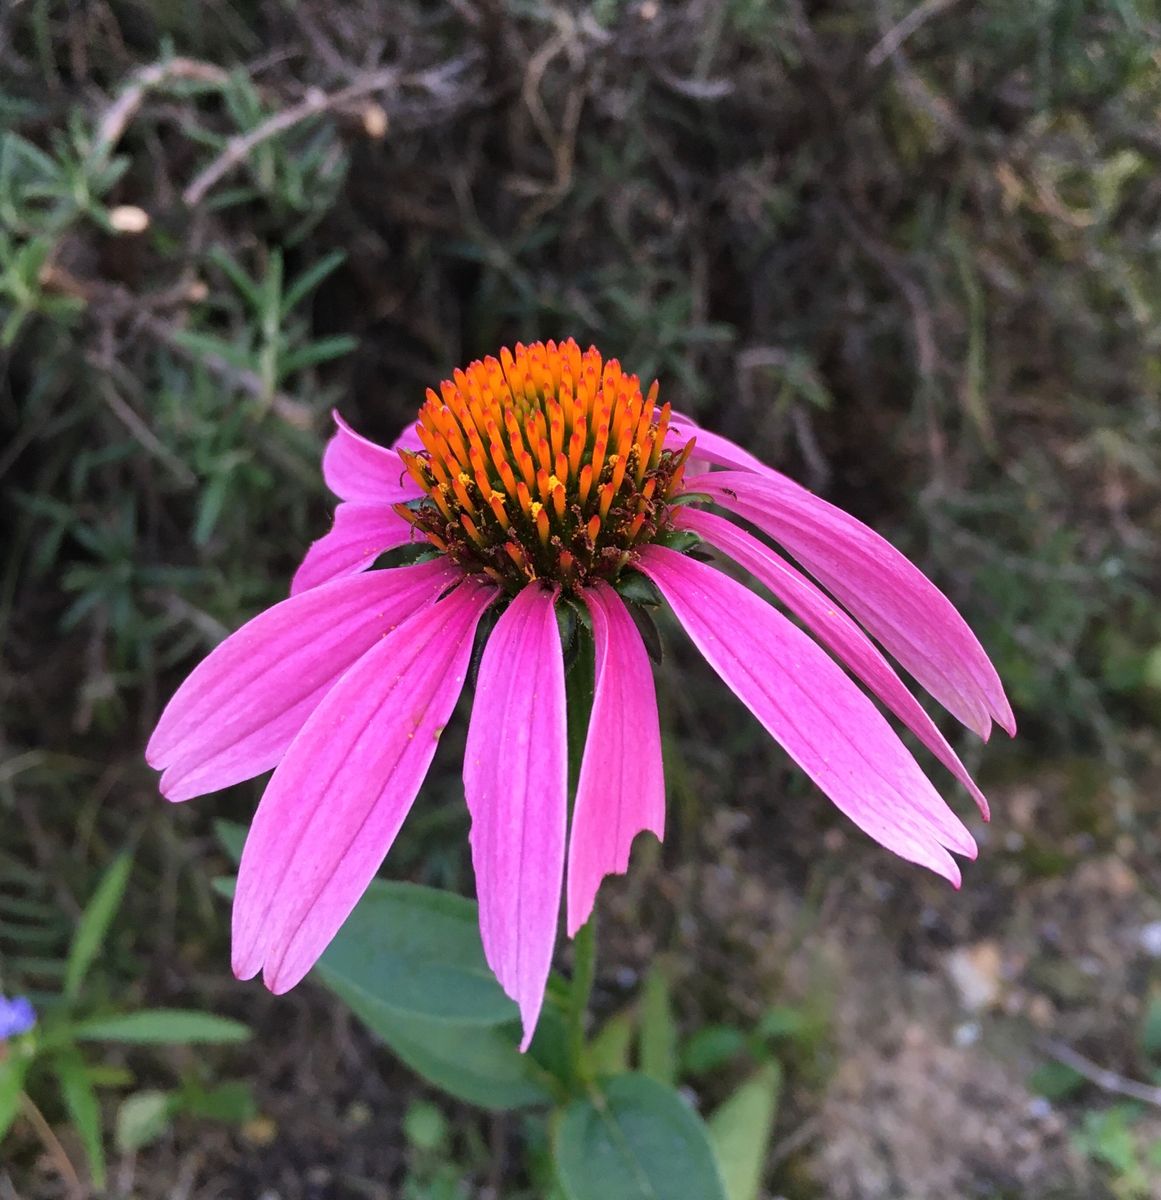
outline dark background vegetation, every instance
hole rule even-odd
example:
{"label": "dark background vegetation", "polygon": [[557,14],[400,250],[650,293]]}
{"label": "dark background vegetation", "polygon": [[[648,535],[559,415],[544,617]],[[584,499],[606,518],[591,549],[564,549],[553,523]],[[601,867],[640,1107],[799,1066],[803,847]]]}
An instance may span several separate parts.
{"label": "dark background vegetation", "polygon": [[[1,0],[0,17],[0,328],[0,960],[4,990],[52,993],[74,917],[117,851],[135,850],[129,894],[101,960],[98,985],[108,1004],[178,1003],[241,1016],[256,1037],[231,1050],[110,1055],[105,1124],[133,1089],[233,1080],[248,1099],[216,1122],[186,1113],[153,1145],[113,1153],[113,1194],[153,1197],[532,1196],[520,1121],[440,1106],[311,984],[278,1001],[230,979],[213,817],[248,818],[258,785],[175,809],[162,803],[140,752],[161,703],[201,652],[284,591],[297,555],[328,524],[318,462],[333,405],[370,436],[390,438],[449,369],[515,340],[574,335],[662,384],[662,395],[873,524],[913,556],[960,605],[997,661],[1022,725],[1016,743],[969,749],[996,814],[960,895],[890,860],[839,823],[675,636],[664,671],[672,834],[663,851],[641,846],[631,879],[609,886],[598,1004],[614,1009],[653,950],[667,951],[684,1036],[711,1022],[750,1022],[772,1004],[812,1016],[810,1036],[790,1037],[768,1194],[799,1198],[1161,1196],[1157,1110],[1123,1101],[1118,1083],[1156,1072],[1161,886],[1156,722],[1161,709],[1161,126],[1161,11],[1147,0],[769,0],[398,0]],[[392,875],[470,890],[454,736],[390,864]],[[0,1196],[69,1195],[60,1162],[22,1122],[0,1149]],[[1112,1077],[1038,1089],[1065,1047],[1108,1069]],[[84,1157],[66,1115],[46,1093],[44,1115],[82,1178]],[[720,1095],[711,1078],[691,1098]]]}

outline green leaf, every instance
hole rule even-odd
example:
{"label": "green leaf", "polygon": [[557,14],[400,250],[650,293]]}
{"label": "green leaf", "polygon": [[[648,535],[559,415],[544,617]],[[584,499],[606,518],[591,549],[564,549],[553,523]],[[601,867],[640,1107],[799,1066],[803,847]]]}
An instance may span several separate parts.
{"label": "green leaf", "polygon": [[634,570],[629,570],[622,573],[615,585],[618,593],[624,600],[647,607],[659,607],[662,603],[662,598],[659,591],[649,578]]}
{"label": "green leaf", "polygon": [[550,974],[546,987],[544,1001],[533,1039],[526,1054],[537,1066],[543,1077],[561,1081],[561,1087],[564,1091],[575,1075],[573,1032],[570,1028],[571,996],[568,984],[558,975]]}
{"label": "green leaf", "polygon": [[503,992],[486,963],[479,935],[476,903],[453,894],[409,883],[374,881],[321,958],[317,970],[324,983],[346,995],[357,994],[406,1016],[413,1015],[433,1024],[443,1020],[460,1024],[486,1026],[509,1022],[517,1016],[516,1006]]}
{"label": "green leaf", "polygon": [[695,1076],[705,1075],[720,1068],[741,1053],[747,1047],[747,1040],[743,1032],[735,1027],[722,1025],[711,1025],[698,1030],[686,1042],[682,1050],[681,1063],[683,1072]]}
{"label": "green leaf", "polygon": [[727,1200],[758,1200],[781,1086],[781,1070],[777,1063],[769,1062],[741,1086],[714,1112],[708,1123],[710,1137],[725,1186]]}
{"label": "green leaf", "polygon": [[[324,984],[345,995],[358,995],[408,1016],[486,1026],[509,1022],[517,1017],[516,1005],[504,994],[485,961],[479,935],[477,905],[467,898],[414,884],[379,880],[373,882],[320,960],[317,970]],[[246,833],[241,826],[219,821],[214,831],[230,857],[239,860]]]}
{"label": "green leaf", "polygon": [[212,247],[207,256],[229,279],[255,312],[260,311],[263,299],[259,284],[253,280],[237,262],[222,247]]}
{"label": "green leaf", "polygon": [[1054,1061],[1048,1061],[1036,1068],[1029,1077],[1028,1084],[1030,1090],[1050,1100],[1061,1100],[1073,1094],[1082,1088],[1086,1081],[1081,1074],[1065,1064]]}
{"label": "green leaf", "polygon": [[246,826],[233,822],[220,819],[214,821],[213,826],[214,833],[221,845],[236,866],[240,863],[247,832]]}
{"label": "green leaf", "polygon": [[1081,1130],[1075,1138],[1083,1151],[1095,1160],[1103,1163],[1117,1173],[1133,1177],[1140,1171],[1137,1143],[1132,1126],[1138,1115],[1137,1110],[1129,1105],[1118,1105],[1104,1112],[1089,1112],[1085,1115]]}
{"label": "green leaf", "polygon": [[132,863],[131,856],[125,851],[116,858],[106,872],[81,916],[77,926],[67,960],[64,987],[65,998],[72,1003],[76,1000],[87,972],[103,944],[110,925],[120,905]]}
{"label": "green leaf", "polygon": [[242,1023],[212,1014],[179,1009],[155,1009],[83,1021],[73,1027],[72,1034],[78,1040],[99,1040],[141,1044],[165,1043],[172,1044],[211,1044],[247,1041],[251,1031]]}
{"label": "green leaf", "polygon": [[756,1035],[763,1040],[797,1039],[809,1033],[811,1023],[809,1016],[800,1009],[788,1006],[776,1006],[767,1010],[759,1022],[755,1030]]}
{"label": "green leaf", "polygon": [[1141,1027],[1140,1044],[1143,1055],[1148,1058],[1154,1058],[1161,1057],[1161,992],[1157,992],[1150,997],[1144,1019]]}
{"label": "green leaf", "polygon": [[0,1143],[20,1111],[20,1102],[28,1066],[28,1059],[11,1057],[0,1061]]}
{"label": "green leaf", "polygon": [[176,1099],[173,1093],[150,1089],[135,1093],[125,1098],[118,1107],[115,1125],[115,1144],[122,1153],[132,1152],[156,1140],[169,1128],[175,1108]]}
{"label": "green leaf", "polygon": [[255,356],[253,352],[248,346],[227,342],[218,337],[189,330],[176,330],[173,335],[173,343],[180,346],[202,361],[211,360],[219,360],[240,369],[253,369]]}
{"label": "green leaf", "polygon": [[441,1110],[429,1101],[416,1100],[411,1102],[404,1116],[403,1131],[408,1143],[423,1151],[431,1153],[444,1147],[448,1140],[448,1122]]}
{"label": "green leaf", "polygon": [[672,1089],[640,1074],[627,1074],[612,1079],[594,1089],[590,1097],[572,1102],[555,1133],[555,1160],[559,1181],[568,1200],[727,1200],[705,1125]]}
{"label": "green leaf", "polygon": [[454,1097],[488,1110],[505,1110],[550,1103],[553,1098],[549,1078],[530,1056],[518,1053],[518,1026],[489,1027],[452,1023],[399,1012],[368,994],[346,987],[343,981],[322,975],[330,988],[351,1007],[352,1011],[413,1070]]}
{"label": "green leaf", "polygon": [[629,1059],[636,1022],[635,1013],[631,1010],[625,1010],[610,1017],[593,1039],[588,1052],[588,1061],[594,1075],[601,1076],[622,1074],[628,1069]]}
{"label": "green leaf", "polygon": [[282,314],[284,318],[310,292],[314,290],[323,280],[342,264],[346,256],[343,251],[336,250],[326,255],[296,278],[287,290],[282,299]]}
{"label": "green leaf", "polygon": [[52,1058],[52,1069],[58,1081],[66,1109],[85,1149],[94,1188],[98,1191],[105,1189],[106,1167],[102,1136],[100,1105],[85,1065],[79,1054],[62,1054]]}
{"label": "green leaf", "polygon": [[316,341],[282,355],[279,361],[279,375],[284,377],[306,368],[351,353],[358,345],[358,339],[348,335],[337,335]]}
{"label": "green leaf", "polygon": [[179,1097],[181,1110],[194,1116],[235,1124],[241,1124],[255,1117],[258,1110],[251,1086],[247,1081],[229,1081],[205,1090],[195,1083],[187,1083]]}
{"label": "green leaf", "polygon": [[677,1031],[672,1012],[668,980],[661,966],[655,963],[644,980],[641,1002],[640,1066],[643,1073],[663,1084],[672,1085],[677,1078]]}

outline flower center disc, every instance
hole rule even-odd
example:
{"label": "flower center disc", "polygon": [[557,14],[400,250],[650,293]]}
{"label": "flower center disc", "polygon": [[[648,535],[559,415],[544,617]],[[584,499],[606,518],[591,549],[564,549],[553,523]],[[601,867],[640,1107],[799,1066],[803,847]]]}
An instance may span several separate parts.
{"label": "flower center disc", "polygon": [[681,479],[692,441],[678,451],[664,449],[670,406],[657,407],[657,382],[643,396],[638,376],[624,374],[617,359],[603,360],[595,347],[583,352],[571,338],[560,344],[539,342],[475,362],[441,384],[440,395],[429,389],[415,428],[425,450],[399,453],[428,500],[396,507],[429,541],[469,571],[484,573],[514,593],[537,578],[573,590],[597,579],[614,580],[632,559],[635,550],[669,528],[668,502],[681,490]]}

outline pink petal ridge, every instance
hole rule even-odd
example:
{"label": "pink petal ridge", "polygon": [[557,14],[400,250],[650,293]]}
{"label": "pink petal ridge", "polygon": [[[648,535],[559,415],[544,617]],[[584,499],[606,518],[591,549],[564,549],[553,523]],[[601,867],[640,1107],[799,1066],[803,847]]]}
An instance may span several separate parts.
{"label": "pink petal ridge", "polygon": [[267,986],[276,994],[290,989],[310,970],[373,878],[412,805],[433,758],[441,732],[451,716],[467,674],[477,624],[496,591],[469,578],[436,605],[421,612],[388,634],[341,679],[304,725],[270,781],[250,829],[241,859],[233,915],[233,967],[238,978],[249,978],[262,967]]}
{"label": "pink petal ridge", "polygon": [[267,771],[278,762],[310,715],[341,675],[393,628],[435,602],[440,593],[462,576],[462,571],[445,560],[434,561],[336,581],[283,601],[258,615],[215,648],[187,678],[165,708],[145,751],[149,765],[164,771],[160,790],[171,800],[178,801],[220,789]]}
{"label": "pink petal ridge", "polygon": [[533,582],[517,594],[492,631],[481,659],[464,757],[465,794],[472,821],[471,844],[479,900],[481,932],[486,958],[502,987],[519,1005],[523,1024],[522,1050],[529,1045],[540,1013],[555,942],[561,896],[567,815],[567,755],[565,686],[562,649],[555,611],[556,594]]}

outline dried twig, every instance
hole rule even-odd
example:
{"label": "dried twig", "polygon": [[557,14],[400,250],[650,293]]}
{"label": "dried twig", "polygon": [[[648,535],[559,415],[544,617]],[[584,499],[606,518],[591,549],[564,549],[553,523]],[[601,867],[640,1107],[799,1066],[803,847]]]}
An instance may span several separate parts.
{"label": "dried twig", "polygon": [[193,349],[181,340],[179,326],[151,312],[146,301],[126,289],[113,285],[79,279],[54,264],[42,273],[41,284],[58,292],[77,298],[106,317],[131,319],[134,327],[144,331],[188,361],[195,362],[217,377],[265,402],[275,414],[295,428],[308,429],[313,425],[314,415],[309,406],[281,391],[269,392],[266,384],[257,373],[234,365],[215,354]]}
{"label": "dried twig", "polygon": [[364,97],[390,88],[411,84],[438,96],[448,84],[481,56],[474,50],[440,65],[412,75],[404,75],[396,67],[383,68],[366,74],[346,87],[330,93],[312,88],[298,104],[274,114],[248,132],[231,138],[220,155],[195,177],[182,193],[186,206],[195,207],[223,177],[242,164],[256,147],[316,115],[343,108]]}
{"label": "dried twig", "polygon": [[92,147],[93,156],[98,159],[107,158],[140,108],[148,92],[175,80],[222,84],[228,80],[228,74],[216,65],[180,57],[152,64],[135,72],[127,85],[117,98],[104,112],[97,124]]}
{"label": "dried twig", "polygon": [[912,36],[923,24],[956,4],[959,0],[924,0],[886,33],[868,54],[866,60],[868,67],[875,69],[896,52],[908,38]]}
{"label": "dried twig", "polygon": [[1127,1097],[1161,1109],[1161,1087],[1148,1085],[1125,1077],[1096,1063],[1056,1039],[1038,1038],[1036,1044],[1041,1051],[1056,1061],[1070,1068],[1103,1091]]}
{"label": "dried twig", "polygon": [[312,88],[303,100],[296,105],[276,113],[248,132],[230,139],[222,153],[197,175],[182,193],[186,206],[195,207],[223,177],[243,163],[256,147],[316,115],[338,108],[373,93],[381,91],[397,83],[400,77],[397,68],[386,68],[372,73],[344,88],[331,93]]}
{"label": "dried twig", "polygon": [[20,1097],[21,1108],[48,1153],[71,1196],[77,1198],[83,1197],[85,1191],[75,1167],[51,1126],[36,1105],[26,1093],[22,1093]]}
{"label": "dried twig", "polygon": [[780,1164],[806,1146],[821,1134],[822,1122],[817,1116],[804,1121],[771,1148],[766,1162],[771,1169],[776,1165]]}
{"label": "dried twig", "polygon": [[106,373],[98,390],[108,407],[147,452],[164,464],[182,486],[193,487],[198,483],[197,477],[180,458],[167,448],[126,400],[119,393],[108,376],[106,364],[93,357],[88,357],[87,361]]}

